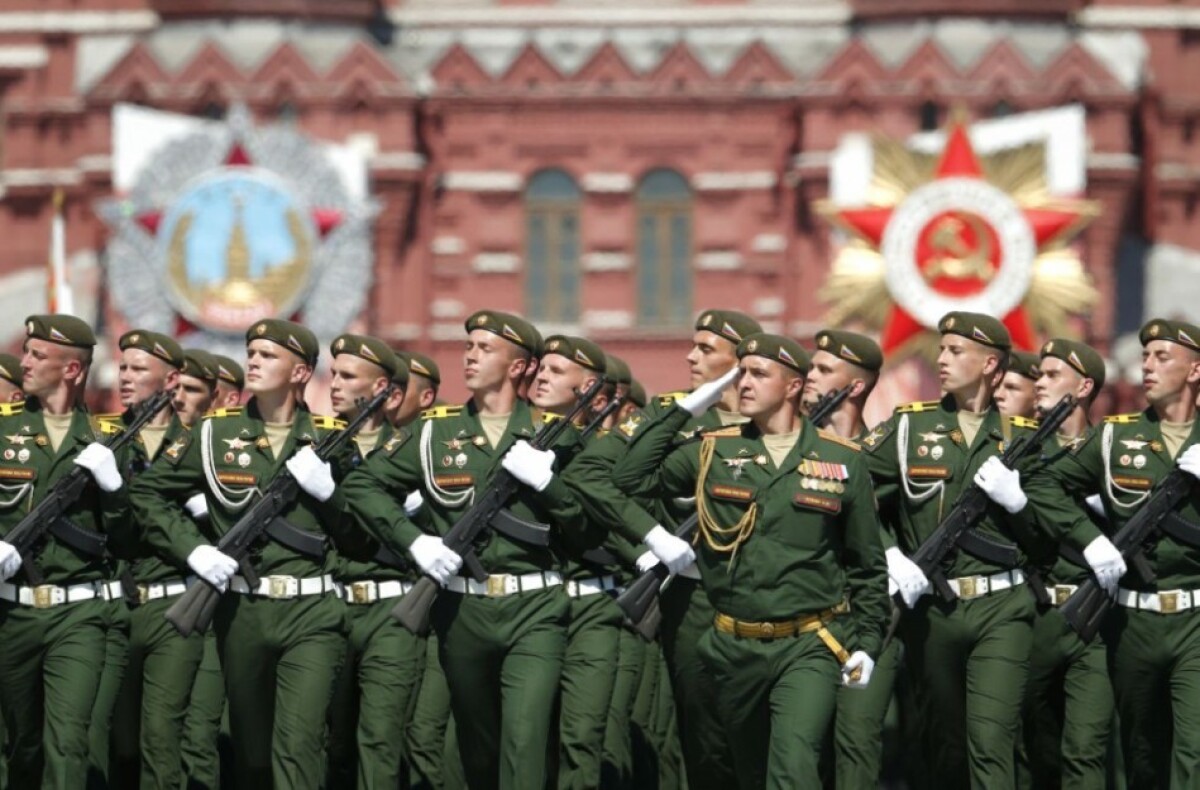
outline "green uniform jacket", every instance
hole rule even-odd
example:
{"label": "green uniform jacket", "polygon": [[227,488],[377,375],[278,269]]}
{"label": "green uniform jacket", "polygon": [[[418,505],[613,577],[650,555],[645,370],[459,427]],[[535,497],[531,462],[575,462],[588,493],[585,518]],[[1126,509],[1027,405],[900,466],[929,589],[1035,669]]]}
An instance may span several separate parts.
{"label": "green uniform jacket", "polygon": [[[1031,561],[1038,567],[1046,581],[1053,584],[1080,584],[1091,575],[1090,568],[1073,563],[1061,554],[1059,542],[1045,537],[1052,531],[1048,528],[1039,530],[1028,551]],[[1037,468],[1041,469],[1059,463],[1063,458],[1082,449],[1097,429],[1089,427],[1088,431],[1076,440],[1053,450],[1048,445]],[[1107,528],[1104,517],[1094,512],[1087,506],[1082,497],[1078,497],[1078,506],[1091,523],[1101,532]],[[1044,517],[1046,511],[1034,507],[1034,517]],[[1035,471],[1028,475],[1030,479],[1041,471]]]}
{"label": "green uniform jacket", "polygon": [[[6,404],[0,416],[0,538],[19,523],[56,483],[77,467],[72,460],[90,443],[105,439],[104,431],[120,431],[119,427],[104,424],[81,409],[77,409],[57,453],[51,448],[40,405],[36,399],[28,399],[23,406]],[[122,557],[132,551],[137,539],[130,513],[126,486],[111,494],[103,492],[90,481],[82,495],[66,513],[66,518],[82,529],[107,534],[109,552]],[[113,565],[102,557],[86,556],[50,535],[34,560],[48,584],[64,585],[111,578]],[[24,577],[24,570],[13,582]]]}
{"label": "green uniform jacket", "polygon": [[[390,562],[386,563],[379,561],[380,543],[372,538],[366,538],[361,547],[339,554],[339,563],[336,574],[339,580],[349,581],[368,580],[381,581],[396,580],[407,581],[415,579],[417,573],[405,552],[385,552]],[[376,444],[367,457],[377,454],[400,432],[386,423],[381,431]],[[350,462],[351,468],[358,468],[366,459],[356,443]],[[423,508],[413,519],[417,523],[428,523],[427,508]],[[401,501],[397,506],[404,506]]]}
{"label": "green uniform jacket", "polygon": [[[988,457],[1002,455],[1002,445],[1021,433],[1036,430],[1036,422],[1022,418],[1005,419],[993,406],[986,411],[972,446],[966,446],[953,399],[948,395],[941,400],[899,406],[895,414],[864,437],[861,443],[882,510],[895,516],[889,519],[897,531],[896,540],[906,555],[915,551],[935,530]],[[1029,508],[1014,516],[992,502],[975,528],[980,534],[1017,547],[1032,540],[1034,524]],[[943,568],[949,578],[993,574],[1008,569],[957,550]],[[1048,539],[1057,541],[1059,533],[1055,525],[1045,525]],[[1022,474],[1023,486],[1030,476]]]}
{"label": "green uniform jacket", "polygon": [[[1026,493],[1041,518],[1067,525],[1077,547],[1081,549],[1102,533],[1078,504],[1083,498],[1096,493],[1102,494],[1109,530],[1114,533],[1120,529],[1144,501],[1149,490],[1176,466],[1167,451],[1156,413],[1150,408],[1143,413],[1109,417],[1074,454],[1065,456],[1026,486]],[[1162,534],[1147,543],[1144,554],[1157,576],[1156,584],[1140,578],[1132,568],[1121,580],[1122,588],[1146,591],[1200,588],[1200,551]],[[1176,511],[1185,521],[1200,525],[1200,487],[1194,486],[1192,491]],[[1200,441],[1200,420],[1178,452]]]}
{"label": "green uniform jacket", "polygon": [[[341,488],[361,526],[394,553],[403,554],[417,537],[426,533],[404,513],[402,503],[409,492],[420,489],[435,534],[444,535],[471,506],[476,496],[484,493],[501,467],[501,459],[518,439],[532,440],[538,427],[527,404],[520,400],[514,407],[501,440],[495,449],[489,444],[473,403],[460,407],[442,407],[428,411],[414,433],[405,427],[346,478]],[[588,531],[582,507],[557,473],[541,493],[522,485],[508,507],[518,518],[551,525],[551,544],[581,540]],[[558,563],[552,549],[519,542],[487,528],[474,548],[484,568],[491,573],[521,574],[554,569]],[[561,458],[577,451],[578,432],[568,431],[555,451]]]}
{"label": "green uniform jacket", "polygon": [[[263,423],[253,399],[243,408],[217,410],[194,427],[180,451],[172,453],[173,444],[165,449],[159,461],[137,477],[130,487],[130,501],[146,540],[159,552],[182,565],[193,549],[210,542],[182,509],[182,503],[197,491],[205,492],[210,527],[217,538],[235,526],[241,514],[254,502],[299,448],[320,440],[324,434],[340,423],[313,415],[301,405],[278,460],[272,454]],[[319,503],[301,490],[295,501],[280,514],[293,526],[306,532],[321,533],[349,546],[361,545],[362,539],[350,525],[340,487],[326,503]],[[251,552],[251,563],[261,575],[288,575],[304,578],[333,572],[337,556],[330,550],[321,558],[307,556],[269,539]],[[331,462],[335,481],[346,473],[351,447]]]}
{"label": "green uniform jacket", "polygon": [[645,495],[658,490],[665,494],[701,496],[718,527],[727,528],[737,523],[753,504],[758,508],[752,531],[734,555],[713,550],[702,537],[698,544],[697,561],[708,597],[718,611],[747,621],[776,621],[829,609],[840,603],[847,588],[851,592],[852,649],[878,655],[888,611],[886,566],[869,475],[858,448],[850,442],[816,430],[804,421],[799,440],[776,469],[757,428],[749,423],[715,432],[715,448],[702,491],[698,490],[703,442],[690,442],[672,451],[671,444],[691,416],[677,406],[643,430],[613,472],[615,483],[630,494]]}

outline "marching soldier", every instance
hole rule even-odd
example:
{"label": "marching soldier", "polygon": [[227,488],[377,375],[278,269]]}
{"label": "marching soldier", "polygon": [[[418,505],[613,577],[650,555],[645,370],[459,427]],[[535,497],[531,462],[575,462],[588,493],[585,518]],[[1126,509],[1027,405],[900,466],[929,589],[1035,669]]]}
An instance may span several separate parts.
{"label": "marching soldier", "polygon": [[242,366],[234,360],[226,356],[213,354],[213,358],[216,362],[217,380],[216,392],[214,396],[213,407],[218,408],[235,407],[240,405],[245,384],[245,375]]}
{"label": "marching soldier", "polygon": [[[544,786],[549,732],[565,647],[568,606],[553,551],[561,540],[584,528],[582,510],[555,470],[555,452],[535,450],[529,443],[539,427],[518,392],[542,339],[532,325],[516,316],[484,310],[469,317],[463,375],[472,400],[464,407],[441,407],[422,422],[418,437],[403,430],[392,444],[367,460],[346,480],[345,493],[362,525],[391,552],[410,555],[423,572],[445,587],[432,609],[432,622],[439,641],[439,658],[446,675],[467,783],[473,788],[531,788]],[[507,510],[519,521],[551,525],[548,533],[491,530],[475,549],[488,577],[487,583],[456,575],[463,560],[434,535],[423,533],[397,505],[412,491],[420,489],[436,533],[445,534],[502,466],[524,485]]]}
{"label": "marching soldier", "polygon": [[[1141,547],[1155,578],[1143,578],[1134,567],[1121,581],[1114,608],[1101,629],[1118,717],[1128,786],[1137,788],[1194,787],[1200,780],[1200,739],[1195,735],[1200,716],[1200,698],[1196,685],[1200,656],[1200,584],[1200,499],[1194,489],[1173,512],[1180,518]],[[1118,531],[1150,496],[1155,484],[1176,467],[1200,477],[1200,434],[1196,427],[1196,402],[1200,389],[1200,327],[1185,322],[1154,319],[1141,328],[1143,388],[1149,406],[1144,412],[1110,417],[1077,448],[1028,483],[1030,501],[1045,520],[1072,525],[1071,530],[1101,542],[1100,529],[1077,504],[1082,498],[1100,494],[1110,533]],[[1116,550],[1104,566],[1089,565],[1102,585],[1112,584],[1125,568]]]}
{"label": "marching soldier", "polygon": [[[642,430],[613,472],[618,485],[633,496],[659,489],[676,496],[696,492],[699,542],[697,562],[715,616],[699,644],[699,653],[712,674],[719,716],[726,727],[738,787],[818,787],[818,761],[840,682],[856,688],[867,687],[882,640],[886,614],[886,570],[870,479],[856,445],[808,424],[798,411],[810,359],[797,343],[777,335],[752,334],[737,347],[740,368],[695,390]],[[700,441],[673,448],[679,429],[719,400],[725,387],[736,379],[740,412],[752,422],[704,433]]]}
{"label": "marching soldier", "polygon": [[183,349],[183,362],[179,374],[179,382],[171,405],[176,417],[185,428],[189,428],[198,422],[204,414],[211,409],[217,391],[218,371],[215,356],[203,349]]}
{"label": "marching soldier", "polygon": [[[262,320],[248,330],[246,384],[253,397],[244,409],[219,409],[201,422],[179,453],[164,458],[136,479],[131,495],[135,516],[177,563],[185,563],[202,579],[225,593],[218,603],[214,624],[228,698],[236,781],[243,786],[315,787],[320,783],[327,706],[344,649],[344,607],[330,574],[336,562],[327,539],[351,543],[358,537],[349,524],[331,463],[321,461],[311,447],[326,431],[339,429],[341,423],[311,414],[301,399],[320,352],[315,336],[303,326],[282,320]],[[253,588],[237,571],[237,562],[214,547],[190,520],[182,518],[181,504],[200,489],[205,493],[212,532],[219,537],[232,528],[241,514],[285,466],[303,491],[268,531],[269,539],[250,555],[262,582]],[[340,476],[347,459],[334,458]]]}
{"label": "marching soldier", "polygon": [[390,424],[395,428],[406,426],[415,421],[422,412],[433,407],[441,383],[439,367],[432,359],[425,355],[414,352],[395,352],[402,366],[407,370],[408,382],[405,396],[395,409],[388,409],[385,405],[385,413]]}
{"label": "marching soldier", "polygon": [[[9,786],[75,788],[85,786],[89,764],[88,726],[96,700],[105,658],[106,633],[112,618],[104,581],[114,573],[105,556],[105,548],[119,556],[137,542],[123,481],[114,454],[99,442],[104,432],[119,432],[119,426],[103,426],[84,411],[83,397],[96,338],[86,322],[69,315],[34,315],[25,319],[26,337],[21,364],[25,404],[4,404],[0,411],[0,434],[4,441],[0,464],[0,529],[5,535],[77,465],[86,468],[94,481],[66,514],[67,531],[53,525],[42,550],[24,558],[0,535],[0,706],[5,722]],[[32,586],[30,564],[39,568],[42,583]]]}
{"label": "marching soldier", "polygon": [[21,403],[24,399],[24,394],[22,390],[22,374],[20,360],[11,354],[0,354],[0,404]]}
{"label": "marching soldier", "polygon": [[1040,376],[1038,356],[1032,353],[1014,350],[1010,352],[1007,369],[994,395],[995,405],[1003,417],[1014,417],[1035,418],[1037,410],[1036,405],[1035,384]]}
{"label": "marching soldier", "polygon": [[[1020,779],[1021,787],[1081,789],[1103,787],[1107,784],[1107,757],[1113,719],[1113,696],[1105,661],[1105,643],[1099,638],[1085,644],[1056,611],[1090,574],[1086,561],[1081,566],[1077,552],[1072,560],[1059,554],[1057,543],[1049,542],[1042,550],[1034,552],[1032,560],[1039,565],[1050,594],[1049,605],[1040,606],[1034,622],[1034,635],[1023,719],[1023,757]],[[1035,386],[1038,410],[1045,414],[1067,395],[1077,398],[1075,408],[1063,423],[1057,435],[1058,450],[1045,449],[1046,464],[1078,451],[1089,439],[1092,430],[1087,411],[1106,380],[1104,361],[1096,351],[1081,342],[1054,338],[1043,345],[1039,365],[1041,374]],[[1098,517],[1088,508],[1089,517],[1099,525]]]}

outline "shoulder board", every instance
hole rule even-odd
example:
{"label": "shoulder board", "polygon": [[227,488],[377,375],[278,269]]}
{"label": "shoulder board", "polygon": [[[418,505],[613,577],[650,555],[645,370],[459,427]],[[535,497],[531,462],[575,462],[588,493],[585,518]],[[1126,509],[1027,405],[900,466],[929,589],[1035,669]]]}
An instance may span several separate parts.
{"label": "shoulder board", "polygon": [[15,416],[23,413],[24,409],[24,401],[11,403],[0,403],[0,416]]}
{"label": "shoulder board", "polygon": [[224,407],[212,410],[211,410],[204,415],[205,418],[221,418],[241,415],[243,412],[243,407]]}
{"label": "shoulder board", "polygon": [[701,435],[705,438],[717,438],[742,436],[742,429],[740,425],[731,425],[726,427],[711,431],[705,432]]}
{"label": "shoulder board", "polygon": [[437,419],[449,417],[458,416],[463,412],[463,406],[459,405],[444,405],[432,407],[421,412],[420,419]]}
{"label": "shoulder board", "polygon": [[117,413],[112,413],[94,414],[93,417],[98,420],[112,422],[121,422],[124,414],[118,411]]}
{"label": "shoulder board", "polygon": [[1104,417],[1104,422],[1115,424],[1130,424],[1138,422],[1142,418],[1142,413],[1127,413],[1129,414],[1112,415]]}
{"label": "shoulder board", "polygon": [[1010,423],[1015,427],[1033,429],[1037,429],[1039,426],[1039,421],[1034,419],[1028,418],[1021,416],[1013,416],[1009,418]]}
{"label": "shoulder board", "polygon": [[346,421],[327,415],[319,415],[315,414],[310,417],[315,428],[327,430],[344,430],[347,425]]}
{"label": "shoulder board", "polygon": [[913,402],[899,406],[895,409],[895,413],[918,413],[937,410],[940,406],[940,401],[926,401],[924,402]]}
{"label": "shoulder board", "polygon": [[686,396],[689,393],[685,391],[678,391],[658,395],[658,401],[660,406],[669,407],[679,400]]}
{"label": "shoulder board", "polygon": [[842,437],[834,432],[822,429],[818,429],[818,435],[823,439],[846,447],[856,452],[861,452],[861,447],[853,441]]}
{"label": "shoulder board", "polygon": [[386,454],[391,455],[409,439],[411,435],[407,428],[401,428],[383,444],[379,451]]}
{"label": "shoulder board", "polygon": [[92,415],[93,428],[98,429],[102,435],[114,435],[122,433],[125,428],[124,424],[120,421],[120,415]]}
{"label": "shoulder board", "polygon": [[563,415],[555,414],[556,413],[543,412],[541,418],[543,424],[549,424],[554,422],[563,418]]}

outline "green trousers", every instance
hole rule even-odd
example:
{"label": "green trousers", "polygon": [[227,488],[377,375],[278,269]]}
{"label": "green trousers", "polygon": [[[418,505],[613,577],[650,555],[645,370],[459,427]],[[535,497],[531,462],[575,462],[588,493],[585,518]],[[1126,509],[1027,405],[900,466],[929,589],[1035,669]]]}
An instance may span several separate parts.
{"label": "green trousers", "polygon": [[[823,742],[835,711],[840,674],[838,660],[815,632],[773,640],[744,639],[710,629],[700,640],[700,652],[714,680],[718,712],[726,727],[731,748],[736,787],[747,789],[820,787],[819,763]],[[839,641],[845,640],[835,621],[829,627]]]}
{"label": "green trousers", "polygon": [[414,708],[426,658],[426,640],[413,634],[389,616],[396,600],[385,599],[372,604],[346,606],[348,633],[346,657],[341,668],[330,709],[329,787],[388,788],[395,790],[407,776],[405,733]]}
{"label": "green trousers", "polygon": [[605,593],[569,599],[570,617],[561,677],[559,713],[559,752],[557,786],[562,790],[592,790],[600,786],[606,727],[617,674],[622,615],[613,598]]}
{"label": "green trousers", "polygon": [[1023,585],[1012,589],[971,600],[946,603],[932,596],[925,596],[914,611],[905,613],[900,629],[905,649],[905,664],[914,700],[919,701],[921,763],[941,790],[964,787],[986,790],[1015,785],[1015,751],[1029,663],[1035,606],[1032,595]]}
{"label": "green trousers", "polygon": [[459,753],[456,728],[450,712],[449,689],[438,657],[438,642],[435,634],[431,632],[426,639],[426,659],[413,714],[410,721],[406,740],[411,768],[410,783],[413,790],[462,790],[467,787]]}
{"label": "green trousers", "polygon": [[1114,701],[1106,663],[1106,650],[1102,639],[1097,638],[1089,644],[1082,642],[1054,607],[1035,616],[1022,730],[1022,752],[1019,756],[1019,787],[1040,790],[1087,790],[1106,787],[1108,772],[1109,743],[1112,732]]}
{"label": "green trousers", "polygon": [[119,787],[159,788],[163,790],[179,790],[183,776],[182,743],[184,719],[196,674],[203,656],[204,638],[200,633],[184,638],[165,620],[164,614],[176,599],[169,598],[147,602],[131,611],[128,661],[114,711],[112,735],[114,763],[111,767],[112,786]]}
{"label": "green trousers", "polygon": [[896,679],[901,663],[901,644],[894,640],[877,660],[867,689],[858,689],[842,686],[838,688],[833,737],[833,755],[837,790],[875,790],[879,785],[882,763],[884,721],[893,696]]}
{"label": "green trousers", "polygon": [[640,669],[633,707],[630,716],[631,728],[630,733],[634,767],[634,786],[638,788],[657,788],[659,784],[659,756],[663,746],[657,739],[655,724],[655,703],[660,680],[665,680],[665,668],[658,642],[644,643],[643,663]]}
{"label": "green trousers", "polygon": [[701,637],[712,629],[714,611],[699,581],[676,575],[659,597],[662,619],[660,639],[669,672],[679,734],[689,789],[694,790],[721,790],[736,784],[728,742],[715,702],[715,687],[698,650]]}
{"label": "green trousers", "polygon": [[14,788],[59,788],[77,790],[87,783],[89,764],[89,727],[104,665],[106,634],[111,617],[108,602],[87,601],[41,610],[0,601],[0,710],[5,720],[8,786]]}
{"label": "green trousers", "polygon": [[659,678],[656,687],[653,701],[652,726],[655,741],[658,745],[658,765],[659,787],[665,790],[672,790],[689,787],[678,725],[677,712],[667,664],[661,657],[658,663]]}
{"label": "green trousers", "polygon": [[327,711],[336,677],[345,649],[345,604],[333,594],[307,596],[290,600],[275,600],[229,593],[223,595],[214,621],[228,701],[236,785],[257,790],[272,786],[291,790],[319,787],[324,774],[324,749]]}
{"label": "green trousers", "polygon": [[184,731],[181,749],[188,790],[217,790],[220,786],[221,765],[219,754],[219,742],[225,705],[225,693],[215,635],[211,628],[203,637],[202,657],[192,687],[185,715]]}
{"label": "green trousers", "polygon": [[631,718],[640,676],[646,653],[646,642],[629,628],[620,627],[615,678],[605,726],[600,785],[605,790],[628,790],[633,787],[633,756],[631,740]]}
{"label": "green trousers", "polygon": [[88,788],[105,788],[110,786],[110,764],[112,749],[110,735],[112,728],[113,714],[127,664],[130,629],[130,609],[123,600],[104,603],[109,618],[105,638],[105,654],[100,683],[88,730],[89,750]]}
{"label": "green trousers", "polygon": [[1200,609],[1170,614],[1134,610],[1115,606],[1102,632],[1108,649],[1107,661],[1117,707],[1128,787],[1140,790],[1160,788],[1192,788],[1200,786],[1200,679]]}
{"label": "green trousers", "polygon": [[550,729],[565,651],[569,599],[559,587],[493,598],[443,592],[438,597],[431,616],[439,641],[439,658],[446,676],[459,742],[461,758],[468,786],[473,789],[521,790],[544,787]]}

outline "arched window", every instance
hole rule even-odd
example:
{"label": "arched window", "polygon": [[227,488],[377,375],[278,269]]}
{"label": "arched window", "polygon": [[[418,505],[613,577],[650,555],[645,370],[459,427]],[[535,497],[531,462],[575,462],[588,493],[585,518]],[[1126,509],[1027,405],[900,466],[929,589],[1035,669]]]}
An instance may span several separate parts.
{"label": "arched window", "polygon": [[579,236],[580,190],[570,175],[559,169],[539,171],[530,179],[526,192],[527,233],[526,238],[526,313],[531,320],[555,323],[575,323],[579,320],[580,304],[580,247]]}
{"label": "arched window", "polygon": [[638,319],[640,325],[670,327],[688,324],[692,319],[691,232],[691,191],[684,177],[673,170],[657,169],[646,174],[637,190]]}

